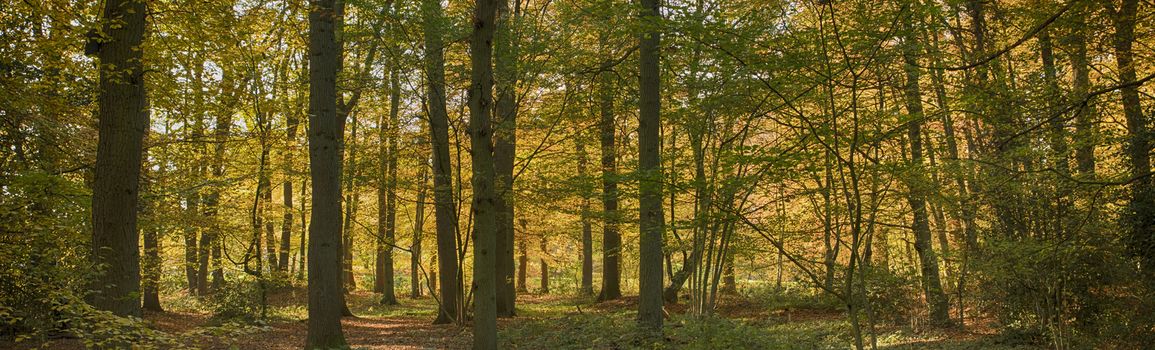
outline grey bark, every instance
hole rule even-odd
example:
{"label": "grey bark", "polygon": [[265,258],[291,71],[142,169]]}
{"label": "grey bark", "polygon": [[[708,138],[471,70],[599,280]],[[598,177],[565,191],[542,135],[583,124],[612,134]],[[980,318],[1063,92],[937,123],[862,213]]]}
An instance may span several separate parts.
{"label": "grey bark", "polygon": [[433,158],[434,193],[437,254],[440,300],[441,306],[435,324],[448,323],[461,320],[462,313],[460,300],[462,296],[460,282],[457,278],[458,272],[456,223],[457,219],[453,193],[452,173],[448,135],[448,114],[446,108],[444,54],[443,40],[441,30],[443,20],[440,0],[422,0],[422,9],[425,52],[426,98],[430,130],[430,139]]}
{"label": "grey bark", "polygon": [[341,51],[336,38],[336,24],[340,19],[340,12],[336,11],[334,0],[311,0],[309,16],[309,49],[310,55],[309,138],[310,172],[313,187],[312,196],[313,208],[309,227],[308,266],[308,329],[305,348],[310,349],[342,348],[347,346],[340,321],[343,305],[341,277],[341,252],[340,163],[339,148],[341,135],[337,110],[337,80],[338,64]]}
{"label": "grey bark", "polygon": [[143,0],[107,0],[103,12],[103,41],[99,50],[98,140],[94,175],[92,205],[92,264],[100,268],[90,288],[93,292],[90,301],[95,308],[124,316],[141,316],[139,234],[137,226],[137,208],[139,197],[139,182],[143,156],[143,138],[149,125],[147,110],[142,44],[146,28],[146,6]]}
{"label": "grey bark", "polygon": [[638,321],[640,326],[652,332],[660,333],[663,321],[663,301],[662,297],[663,281],[663,248],[664,220],[662,198],[662,187],[663,172],[660,157],[661,130],[660,71],[660,32],[657,27],[660,16],[660,0],[641,0],[642,9],[640,21],[646,29],[639,36],[640,45],[639,64],[639,102],[640,116],[638,132],[639,152],[639,179],[640,230],[639,251],[639,310]]}
{"label": "grey bark", "polygon": [[469,129],[471,145],[473,200],[472,206],[474,251],[473,274],[474,317],[473,322],[473,350],[497,349],[496,267],[497,263],[497,216],[493,151],[493,131],[491,123],[494,78],[492,69],[493,45],[497,5],[495,0],[477,0],[474,7],[473,30],[470,42],[471,72],[471,85],[468,98],[470,113]]}

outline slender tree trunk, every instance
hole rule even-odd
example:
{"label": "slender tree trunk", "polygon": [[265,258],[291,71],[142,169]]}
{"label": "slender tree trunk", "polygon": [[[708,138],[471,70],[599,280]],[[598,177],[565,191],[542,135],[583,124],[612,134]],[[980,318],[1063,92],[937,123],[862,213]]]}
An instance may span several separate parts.
{"label": "slender tree trunk", "polygon": [[585,147],[585,141],[583,136],[578,136],[576,142],[577,152],[579,156],[578,163],[578,176],[582,183],[582,200],[580,218],[582,226],[582,238],[581,279],[580,283],[579,294],[585,296],[593,296],[593,251],[592,224],[590,216],[591,199],[589,194],[584,185],[588,175],[588,153]]}
{"label": "slender tree trunk", "polygon": [[[203,279],[203,274],[198,274],[198,263],[201,255],[198,245],[197,220],[201,213],[199,209],[199,193],[195,190],[185,196],[185,220],[181,221],[185,223],[184,232],[184,243],[185,272],[188,284],[188,293],[191,295],[201,295],[205,294],[205,290],[199,289],[199,281]],[[201,237],[202,245],[208,237]]]}
{"label": "slender tree trunk", "polygon": [[[277,269],[276,265],[277,259],[275,229],[273,221],[268,209],[272,202],[272,191],[271,170],[267,168],[261,172],[259,181],[264,184],[260,193],[263,205],[258,208],[264,227],[265,249],[265,256],[264,260],[267,264],[267,271],[274,273]],[[272,114],[269,112],[262,134],[262,159],[268,160],[270,157],[272,144],[268,140],[268,134],[270,131]]]}
{"label": "slender tree trunk", "polygon": [[[155,215],[156,206],[154,200],[142,199],[140,214],[142,221],[144,258],[141,265],[142,269],[143,309],[148,311],[163,312],[159,297],[159,284],[163,268],[162,264],[159,225]],[[141,192],[150,192],[148,186],[156,183],[149,183]],[[142,171],[143,175],[148,173],[147,161],[146,166]],[[161,174],[153,174],[159,178]]]}
{"label": "slender tree trunk", "polygon": [[90,288],[94,292],[90,301],[95,308],[124,316],[141,316],[139,233],[137,227],[138,191],[143,155],[143,139],[149,124],[145,89],[142,44],[146,28],[146,6],[144,1],[126,0],[106,0],[103,12],[103,27],[104,39],[99,50],[98,144],[94,175],[92,205],[92,263],[100,269]]}
{"label": "slender tree trunk", "polygon": [[423,27],[426,55],[424,59],[426,80],[426,98],[430,128],[430,138],[433,160],[435,215],[437,250],[437,273],[440,280],[440,300],[441,306],[434,324],[443,324],[460,320],[463,314],[458,303],[462,296],[458,276],[456,223],[457,219],[453,193],[452,173],[448,135],[448,116],[446,108],[443,42],[441,29],[443,25],[442,10],[439,0],[422,0]]}
{"label": "slender tree trunk", "polygon": [[345,182],[344,219],[342,226],[343,251],[342,264],[342,269],[343,282],[346,289],[346,293],[356,289],[356,283],[353,271],[353,247],[355,223],[359,201],[359,195],[356,189],[357,165],[357,151],[358,123],[353,121],[348,140],[345,144],[347,145],[346,152],[347,156],[345,170],[342,174]]}
{"label": "slender tree trunk", "polygon": [[306,198],[310,198],[307,195],[309,177],[305,177],[302,181],[301,188],[301,198],[302,198],[300,206],[301,216],[301,232],[302,232],[299,243],[299,251],[297,277],[298,280],[302,280],[305,278],[307,249],[307,235],[309,230],[307,222],[306,210]]}
{"label": "slender tree trunk", "polygon": [[[527,244],[525,240],[522,240],[518,242],[520,253],[518,260],[517,277],[517,292],[522,293],[528,293],[527,278],[528,259],[527,250]],[[525,225],[523,219],[523,230]]]}
{"label": "slender tree trunk", "polygon": [[412,238],[411,245],[410,278],[411,283],[410,290],[410,297],[415,299],[422,296],[421,279],[422,242],[424,233],[426,190],[428,179],[428,166],[423,161],[419,169],[417,195]]}
{"label": "slender tree trunk", "polygon": [[[377,170],[377,222],[375,240],[376,249],[373,293],[384,293],[385,287],[385,268],[387,260],[391,260],[391,247],[387,246],[386,233],[388,222],[388,181],[389,165],[387,149],[388,141],[386,120],[383,114],[378,120],[379,142],[378,150],[379,166]],[[385,296],[383,295],[381,302],[385,303]],[[393,303],[397,302],[394,297]]]}
{"label": "slender tree trunk", "polygon": [[286,140],[286,148],[284,152],[283,171],[285,177],[282,184],[283,192],[283,216],[280,249],[280,254],[278,258],[278,271],[282,273],[291,267],[290,260],[291,241],[293,230],[294,220],[293,183],[292,185],[294,171],[293,166],[293,159],[296,149],[296,137],[299,121],[295,113],[288,113]]}
{"label": "slender tree trunk", "polygon": [[[616,163],[616,125],[614,111],[614,104],[613,73],[606,69],[600,75],[598,87],[600,103],[600,137],[602,176],[603,232],[603,244],[602,285],[597,301],[615,300],[621,297],[621,274],[620,269],[621,237],[618,231],[618,177]],[[608,51],[607,33],[602,33],[599,37],[599,45],[604,53]],[[612,59],[606,59],[603,63],[603,69],[613,65]]]}
{"label": "slender tree trunk", "polygon": [[639,187],[640,222],[639,259],[639,326],[660,334],[663,321],[663,268],[662,264],[663,250],[664,220],[662,200],[662,167],[660,159],[661,128],[660,73],[660,31],[656,28],[660,16],[660,0],[641,0],[642,10],[640,22],[649,28],[640,35],[639,73],[640,119],[638,131],[640,180]]}
{"label": "slender tree trunk", "polygon": [[309,228],[308,265],[308,330],[305,347],[309,349],[325,349],[346,347],[340,319],[344,302],[341,278],[341,257],[340,160],[339,151],[341,136],[337,108],[337,90],[336,86],[339,58],[342,53],[336,37],[336,23],[340,21],[340,14],[334,6],[334,0],[311,0],[309,18],[310,24],[309,37],[310,65],[309,130],[310,173],[313,185],[311,223]]}
{"label": "slender tree trunk", "polygon": [[395,66],[390,75],[390,109],[388,125],[387,140],[381,140],[389,145],[386,154],[388,172],[385,185],[385,217],[384,238],[386,247],[383,258],[382,292],[383,294],[381,303],[385,305],[394,305],[398,303],[395,293],[394,278],[394,263],[393,248],[396,244],[396,213],[397,205],[396,192],[398,159],[397,155],[398,149],[398,134],[400,130],[399,117],[400,87],[399,68]]}
{"label": "slender tree trunk", "polygon": [[1087,18],[1091,16],[1091,10],[1087,8],[1081,8],[1073,26],[1074,34],[1074,49],[1071,56],[1074,76],[1073,87],[1075,101],[1085,104],[1076,110],[1075,127],[1075,155],[1077,167],[1080,174],[1094,178],[1096,162],[1094,150],[1096,135],[1097,112],[1094,107],[1094,101],[1087,101],[1091,86],[1090,79],[1090,61],[1088,55],[1088,39]]}
{"label": "slender tree trunk", "polygon": [[912,168],[911,180],[908,181],[908,202],[913,212],[913,227],[915,239],[915,249],[919,257],[923,283],[923,291],[930,308],[931,323],[938,325],[945,325],[950,323],[948,302],[941,285],[938,262],[933,246],[933,239],[929,224],[929,219],[926,206],[926,196],[922,186],[923,181],[918,179],[923,172],[923,150],[921,130],[924,117],[919,82],[920,74],[917,56],[919,49],[914,30],[913,19],[908,18],[906,24],[907,34],[904,38],[903,57],[906,74],[905,97],[906,108],[909,115],[908,130],[910,161]]}
{"label": "slender tree trunk", "polygon": [[498,210],[496,201],[495,182],[493,131],[491,121],[494,76],[492,70],[493,44],[497,5],[495,0],[477,0],[474,7],[473,30],[470,45],[470,53],[472,68],[468,104],[470,111],[469,129],[471,142],[473,201],[472,205],[474,252],[473,275],[474,314],[473,327],[473,350],[497,349],[497,297],[496,293],[497,275],[497,220]]}
{"label": "slender tree trunk", "polygon": [[541,277],[540,282],[540,294],[550,294],[550,270],[548,262],[548,244],[546,235],[542,235],[540,243],[541,256],[539,260],[540,262]]}

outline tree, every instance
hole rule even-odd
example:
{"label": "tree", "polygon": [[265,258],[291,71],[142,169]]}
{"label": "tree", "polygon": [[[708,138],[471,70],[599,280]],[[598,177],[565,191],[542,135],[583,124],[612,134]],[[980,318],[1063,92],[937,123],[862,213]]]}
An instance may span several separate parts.
{"label": "tree", "polygon": [[642,7],[641,20],[644,30],[639,36],[639,68],[640,120],[638,129],[640,182],[639,187],[640,219],[639,294],[639,325],[653,332],[660,332],[663,320],[663,250],[664,222],[662,196],[662,186],[663,172],[660,158],[661,128],[660,34],[657,22],[660,18],[660,0],[641,0]]}
{"label": "tree", "polygon": [[440,28],[443,24],[442,8],[439,0],[423,0],[421,4],[425,48],[424,69],[426,80],[426,102],[433,162],[434,192],[434,203],[439,284],[440,308],[434,324],[443,324],[462,320],[462,296],[457,257],[456,208],[453,195],[453,178],[449,147],[449,121],[446,107],[444,53],[442,33]]}
{"label": "tree", "polygon": [[593,296],[593,247],[591,211],[591,201],[590,196],[584,185],[587,179],[588,153],[585,147],[585,140],[580,134],[576,139],[576,146],[579,157],[578,162],[578,176],[581,182],[582,180],[580,218],[581,222],[581,240],[582,244],[581,257],[581,277],[579,291],[580,295]]}
{"label": "tree", "polygon": [[383,156],[382,162],[388,173],[382,171],[383,183],[378,184],[379,190],[378,201],[384,199],[384,203],[379,203],[378,219],[379,223],[378,230],[383,239],[384,251],[380,264],[383,272],[377,276],[381,278],[382,305],[394,305],[398,304],[394,289],[393,249],[395,245],[397,198],[396,192],[397,184],[398,159],[397,154],[398,149],[399,117],[398,119],[400,98],[399,68],[395,65],[390,71],[390,104],[389,119],[387,123],[380,123],[379,128],[388,125],[387,131],[381,132],[384,151],[378,153]]}
{"label": "tree", "polygon": [[477,0],[474,7],[473,30],[470,41],[471,79],[468,101],[470,112],[469,129],[471,144],[473,199],[472,205],[474,250],[473,277],[474,312],[473,331],[473,349],[497,349],[497,302],[496,287],[497,270],[497,215],[495,185],[491,118],[493,97],[493,75],[492,66],[493,46],[497,5],[495,0]]}
{"label": "tree", "polygon": [[908,115],[907,134],[910,156],[910,178],[907,182],[908,190],[907,199],[912,211],[913,219],[912,226],[915,240],[914,247],[918,254],[923,283],[923,291],[930,308],[931,322],[938,325],[945,325],[949,323],[949,307],[940,281],[939,263],[932,244],[932,238],[926,204],[922,174],[923,161],[922,126],[924,117],[920,85],[920,72],[917,54],[920,50],[916,37],[914,22],[919,11],[915,9],[905,20],[905,35],[903,39],[903,57],[906,80],[904,90],[905,104]]}
{"label": "tree", "polygon": [[142,45],[146,28],[146,3],[142,0],[110,0],[105,2],[98,55],[99,69],[98,128],[99,133],[94,176],[92,206],[92,264],[102,269],[92,282],[91,304],[99,309],[110,311],[118,315],[141,316],[139,231],[137,225],[140,176],[143,159],[143,139],[149,124],[145,88]]}
{"label": "tree", "polygon": [[336,23],[341,20],[332,0],[312,0],[309,15],[309,75],[310,79],[309,110],[309,150],[313,208],[309,227],[308,268],[308,331],[305,347],[309,349],[344,348],[346,344],[340,321],[344,304],[341,280],[341,257],[340,158],[338,150],[341,138],[337,107],[337,77],[339,57],[341,53],[336,36]]}
{"label": "tree", "polygon": [[515,307],[516,295],[514,285],[514,195],[513,188],[517,135],[517,81],[518,39],[516,28],[522,0],[515,0],[515,5],[511,12],[508,0],[498,0],[495,35],[494,72],[496,95],[496,103],[494,113],[495,132],[494,137],[494,151],[497,228],[497,312],[499,317],[511,317],[515,315]]}
{"label": "tree", "polygon": [[[599,127],[600,132],[602,197],[603,213],[603,261],[602,284],[597,301],[615,300],[621,297],[621,276],[620,269],[621,237],[618,231],[618,185],[616,139],[616,124],[614,108],[614,74],[608,69],[614,64],[611,57],[603,60],[598,86],[600,120]],[[604,55],[608,50],[607,33],[599,33],[599,45]]]}
{"label": "tree", "polygon": [[1155,182],[1150,175],[1151,170],[1150,153],[1152,148],[1150,122],[1142,110],[1137,79],[1134,54],[1132,50],[1135,39],[1135,29],[1139,4],[1139,0],[1122,0],[1117,8],[1114,0],[1105,2],[1108,11],[1112,16],[1115,32],[1112,40],[1121,88],[1121,100],[1129,138],[1126,147],[1132,180],[1130,202],[1128,203],[1127,214],[1130,226],[1127,240],[1130,250],[1139,258],[1140,264],[1150,283],[1155,286]]}

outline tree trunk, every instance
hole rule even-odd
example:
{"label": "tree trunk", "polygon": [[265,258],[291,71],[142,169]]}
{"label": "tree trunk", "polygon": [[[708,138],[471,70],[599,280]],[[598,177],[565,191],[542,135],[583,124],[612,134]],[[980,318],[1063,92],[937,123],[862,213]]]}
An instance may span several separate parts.
{"label": "tree trunk", "polygon": [[443,324],[460,320],[463,314],[460,308],[461,290],[457,276],[457,257],[456,210],[453,195],[452,174],[448,135],[448,114],[446,108],[443,42],[441,28],[443,28],[442,8],[439,0],[422,0],[423,27],[426,55],[424,59],[426,82],[426,94],[433,160],[435,214],[437,253],[440,301],[441,305],[435,324]]}
{"label": "tree trunk", "polygon": [[342,50],[337,42],[335,29],[341,13],[335,10],[334,0],[311,0],[309,16],[310,25],[309,36],[310,65],[309,128],[310,173],[313,185],[311,223],[309,228],[308,265],[308,330],[305,347],[311,349],[344,348],[346,344],[340,321],[344,300],[340,297],[343,293],[341,278],[341,255],[340,160],[339,149],[341,136],[337,110],[337,91],[336,86],[339,58]]}
{"label": "tree trunk", "polygon": [[353,270],[353,247],[355,223],[359,201],[359,195],[356,189],[357,165],[357,139],[358,123],[354,120],[351,128],[346,151],[347,156],[345,170],[342,174],[345,182],[344,221],[342,225],[343,252],[342,263],[342,269],[343,282],[347,293],[356,289],[356,282]]}
{"label": "tree trunk", "polygon": [[[264,227],[265,249],[264,260],[267,264],[266,268],[268,272],[275,272],[277,269],[276,265],[277,259],[275,229],[273,221],[268,209],[272,202],[272,192],[271,169],[266,168],[261,171],[259,175],[259,180],[262,184],[260,192],[263,204],[258,209]],[[266,165],[270,157],[272,144],[268,141],[271,124],[271,120],[272,114],[268,113],[265,118],[267,119],[263,127],[261,139],[262,157]]]}
{"label": "tree trunk", "polygon": [[424,233],[425,212],[426,190],[428,179],[428,165],[423,161],[419,169],[417,195],[412,240],[411,245],[410,278],[411,283],[410,290],[410,297],[415,299],[422,296],[421,281],[421,274],[420,274],[422,254],[422,241]]}
{"label": "tree trunk", "polygon": [[1114,1],[1106,1],[1109,11],[1113,16],[1115,31],[1113,43],[1121,88],[1121,101],[1129,135],[1129,141],[1126,148],[1132,178],[1131,197],[1127,213],[1130,226],[1127,241],[1129,250],[1139,258],[1140,266],[1150,281],[1155,281],[1155,182],[1148,175],[1151,171],[1150,155],[1151,147],[1149,126],[1150,122],[1143,112],[1140,99],[1132,48],[1135,38],[1134,32],[1136,23],[1139,0],[1121,0],[1121,6],[1116,9]]}
{"label": "tree trunk", "polygon": [[[613,73],[606,69],[600,73],[599,85],[600,113],[600,137],[602,176],[603,232],[603,244],[602,285],[597,301],[615,300],[621,297],[621,276],[620,267],[621,237],[618,231],[618,177],[616,165],[616,125],[614,111]],[[604,55],[608,50],[609,45],[606,32],[599,35],[599,43]],[[611,66],[613,61],[607,58],[603,63],[603,68]]]}
{"label": "tree trunk", "polygon": [[515,307],[516,297],[514,282],[514,194],[513,190],[514,166],[516,152],[517,104],[516,97],[518,48],[516,26],[519,13],[521,0],[515,0],[518,5],[511,11],[508,0],[498,0],[495,46],[494,73],[496,96],[496,107],[494,116],[495,132],[494,137],[495,197],[497,236],[497,317],[513,317],[516,313]]}
{"label": "tree trunk", "polygon": [[394,288],[394,264],[393,248],[396,244],[396,209],[397,205],[396,192],[398,159],[397,154],[398,142],[397,138],[400,131],[399,117],[400,87],[399,77],[400,73],[398,67],[394,67],[391,71],[390,78],[390,115],[388,123],[387,140],[381,140],[389,145],[386,154],[388,172],[385,184],[385,224],[384,231],[385,249],[383,258],[382,291],[383,295],[380,303],[386,305],[394,305],[398,304]]}
{"label": "tree trunk", "polygon": [[469,129],[471,144],[473,199],[472,205],[474,250],[473,273],[474,316],[473,325],[473,349],[497,349],[496,296],[497,260],[497,220],[498,210],[496,205],[493,134],[491,119],[493,96],[493,80],[492,63],[496,10],[496,0],[476,0],[474,9],[473,32],[470,43],[471,73],[471,85],[468,98],[470,113]]}
{"label": "tree trunk", "polygon": [[592,221],[590,217],[591,203],[590,195],[585,186],[588,174],[588,154],[585,147],[585,141],[582,135],[578,135],[576,143],[577,151],[579,155],[578,164],[578,176],[582,183],[581,190],[582,200],[580,218],[582,226],[581,279],[580,283],[579,294],[583,296],[593,296],[593,254]]}
{"label": "tree trunk", "polygon": [[[527,252],[527,244],[525,240],[522,240],[518,242],[520,253],[518,260],[517,277],[517,292],[522,293],[528,293],[527,278],[528,257]],[[523,218],[522,225],[524,231],[525,222]]]}
{"label": "tree trunk", "polygon": [[640,228],[639,251],[639,309],[638,322],[641,327],[660,334],[663,321],[663,267],[662,263],[663,253],[664,220],[662,198],[662,186],[663,172],[660,158],[661,130],[660,71],[660,32],[657,28],[660,16],[660,0],[641,0],[642,10],[640,21],[648,29],[639,35],[639,100],[640,118],[638,131],[639,153],[639,203],[640,211],[639,224]]}
{"label": "tree trunk", "polygon": [[921,178],[923,169],[923,150],[921,130],[924,117],[919,82],[920,74],[916,57],[919,51],[914,30],[913,19],[908,18],[906,24],[907,33],[904,39],[903,57],[906,74],[905,97],[906,108],[909,115],[908,132],[911,172],[908,182],[908,202],[913,212],[913,227],[915,239],[914,245],[919,258],[923,284],[923,291],[930,308],[931,323],[938,325],[945,325],[950,323],[948,301],[943,291],[940,280],[938,261],[932,245],[933,241],[926,204],[926,196]]}
{"label": "tree trunk", "polygon": [[301,190],[301,198],[302,198],[300,206],[301,216],[301,228],[302,232],[299,243],[299,255],[297,275],[297,279],[300,280],[304,279],[306,270],[307,242],[308,225],[305,213],[306,206],[307,190],[309,189],[308,182],[311,177],[306,177],[302,179]]}
{"label": "tree trunk", "polygon": [[[161,277],[163,260],[160,254],[160,240],[159,223],[156,219],[156,206],[152,200],[142,199],[140,214],[142,221],[144,257],[142,261],[142,271],[143,309],[148,311],[163,312],[159,297],[159,284]],[[151,183],[146,185],[142,192],[148,193]],[[146,175],[148,171],[147,163],[142,172]],[[154,174],[159,178],[161,174]]]}
{"label": "tree trunk", "polygon": [[139,183],[143,154],[143,139],[149,124],[145,89],[142,44],[146,27],[146,6],[144,1],[122,0],[106,0],[103,12],[103,31],[105,37],[99,51],[98,143],[94,175],[92,203],[92,264],[100,268],[90,288],[94,292],[90,301],[95,308],[124,316],[141,316],[139,233],[137,227],[137,210]]}
{"label": "tree trunk", "polygon": [[[206,291],[199,288],[199,283],[203,278],[203,274],[198,274],[198,263],[201,257],[200,250],[198,246],[197,219],[201,213],[199,209],[199,194],[195,190],[185,196],[185,220],[181,220],[184,224],[184,246],[185,272],[188,284],[188,293],[191,295],[203,295]],[[205,237],[201,237],[202,245],[209,238]],[[206,198],[206,208],[208,203]]]}
{"label": "tree trunk", "polygon": [[1074,144],[1077,168],[1080,174],[1094,178],[1096,162],[1094,150],[1096,135],[1097,112],[1094,107],[1094,101],[1087,101],[1091,87],[1090,76],[1090,60],[1088,56],[1088,39],[1087,18],[1091,16],[1091,10],[1087,8],[1081,8],[1076,18],[1073,26],[1075,47],[1071,56],[1074,76],[1073,83],[1074,100],[1085,104],[1076,110]]}
{"label": "tree trunk", "polygon": [[548,246],[547,237],[543,235],[541,238],[540,246],[541,254],[539,261],[540,261],[540,294],[550,294],[550,271],[548,261]]}
{"label": "tree trunk", "polygon": [[296,137],[299,121],[295,113],[288,113],[286,138],[286,148],[284,152],[283,171],[285,177],[282,184],[283,192],[283,216],[280,249],[280,254],[278,258],[278,271],[283,273],[290,268],[290,260],[291,240],[293,231],[294,219],[293,185],[292,183],[294,170],[293,165],[293,157],[296,151]]}

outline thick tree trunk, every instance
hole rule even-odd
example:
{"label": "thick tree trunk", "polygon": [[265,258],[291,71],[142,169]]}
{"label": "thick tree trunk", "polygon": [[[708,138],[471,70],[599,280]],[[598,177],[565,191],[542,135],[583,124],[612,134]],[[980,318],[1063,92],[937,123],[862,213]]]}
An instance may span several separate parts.
{"label": "thick tree trunk", "polygon": [[149,126],[145,88],[142,44],[146,27],[146,6],[144,1],[128,0],[106,0],[103,14],[103,32],[105,36],[99,51],[98,143],[94,175],[92,205],[92,263],[100,269],[90,288],[94,292],[90,302],[96,308],[124,316],[141,316],[139,233],[137,227],[137,211],[139,183],[143,154],[143,138]]}
{"label": "thick tree trunk", "polygon": [[662,263],[663,253],[664,220],[662,198],[662,187],[663,172],[660,157],[661,132],[660,69],[660,32],[657,28],[660,15],[660,0],[641,0],[642,9],[640,22],[648,29],[639,35],[639,100],[640,118],[638,131],[639,153],[639,201],[640,211],[639,224],[640,228],[639,251],[639,309],[638,322],[640,326],[653,332],[661,332],[663,320],[663,267]]}
{"label": "thick tree trunk", "polygon": [[341,252],[340,155],[339,151],[341,135],[337,110],[337,91],[336,86],[339,58],[342,51],[336,40],[336,23],[340,21],[340,12],[335,11],[334,0],[311,0],[309,16],[310,25],[309,36],[310,68],[309,133],[310,172],[313,186],[311,224],[309,228],[308,265],[308,330],[305,347],[309,349],[342,348],[346,346],[340,321],[343,305],[341,275]]}
{"label": "thick tree trunk", "polygon": [[923,149],[921,131],[924,116],[919,83],[920,74],[917,55],[920,50],[915,38],[913,19],[908,19],[906,25],[907,34],[904,38],[903,58],[906,75],[905,98],[906,109],[909,115],[908,132],[911,172],[908,182],[908,202],[913,212],[914,247],[919,257],[923,283],[923,291],[930,308],[931,323],[938,325],[950,324],[948,301],[943,291],[940,279],[938,261],[932,245],[933,239],[929,224],[929,218],[926,206],[926,194],[922,187],[923,180],[919,180],[923,170]]}
{"label": "thick tree trunk", "polygon": [[461,320],[462,313],[460,300],[462,296],[458,276],[456,223],[457,219],[453,193],[452,174],[448,135],[448,114],[446,108],[443,42],[441,29],[443,25],[442,9],[439,0],[422,0],[423,28],[426,54],[425,58],[426,94],[433,160],[435,215],[437,249],[438,275],[440,284],[439,294],[441,306],[434,324],[448,323]]}
{"label": "thick tree trunk", "polygon": [[474,250],[473,271],[474,318],[473,323],[473,350],[497,349],[496,297],[497,259],[497,211],[494,185],[493,132],[491,121],[493,94],[493,81],[492,63],[496,10],[496,0],[477,0],[474,7],[473,30],[470,45],[470,53],[472,68],[468,104],[470,111],[469,129],[471,142],[473,201],[472,205]]}
{"label": "thick tree trunk", "polygon": [[1143,112],[1137,83],[1136,70],[1132,48],[1135,40],[1135,30],[1139,0],[1123,0],[1117,9],[1113,0],[1105,3],[1113,16],[1115,31],[1113,43],[1120,84],[1124,86],[1121,90],[1121,101],[1129,135],[1129,141],[1126,148],[1132,178],[1131,197],[1128,209],[1129,231],[1127,239],[1128,247],[1133,254],[1139,258],[1140,267],[1148,276],[1148,281],[1155,281],[1155,183],[1149,175],[1151,171],[1150,153],[1151,151],[1150,122]]}
{"label": "thick tree trunk", "polygon": [[511,11],[508,0],[498,0],[495,46],[494,70],[496,97],[494,147],[496,224],[497,228],[497,317],[513,317],[516,313],[515,307],[516,297],[514,282],[514,201],[513,182],[516,151],[517,105],[516,97],[518,48],[518,39],[515,27],[519,13],[521,0],[515,0],[518,5]]}
{"label": "thick tree trunk", "polygon": [[[602,285],[597,301],[615,300],[621,297],[621,276],[620,267],[621,237],[618,231],[618,177],[616,165],[616,125],[614,111],[613,73],[605,69],[600,75],[598,86],[600,103],[600,137],[602,176],[603,232],[603,244]],[[607,34],[603,33],[599,37],[599,45],[604,53],[608,51]],[[612,60],[606,59],[603,64],[603,68],[608,67],[613,64]]]}

